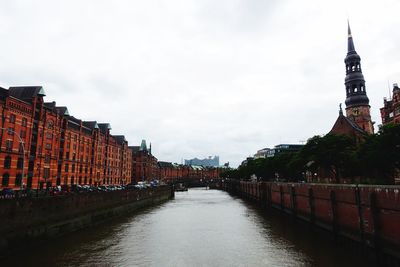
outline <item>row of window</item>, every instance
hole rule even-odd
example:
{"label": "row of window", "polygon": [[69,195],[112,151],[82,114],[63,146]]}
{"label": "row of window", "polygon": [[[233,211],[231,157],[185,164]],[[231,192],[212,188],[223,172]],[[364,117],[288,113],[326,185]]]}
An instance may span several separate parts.
{"label": "row of window", "polygon": [[[1,183],[3,187],[5,187],[9,186],[10,178],[10,177],[9,173],[4,173],[2,176],[2,183]],[[20,186],[22,181],[22,174],[20,173],[19,172],[16,176],[15,180],[15,184],[16,186]]]}
{"label": "row of window", "polygon": [[[6,156],[4,160],[4,169],[10,169],[11,167],[11,156]],[[23,165],[23,159],[21,156],[19,159],[18,157],[17,164],[17,169],[22,169]]]}
{"label": "row of window", "polygon": [[[15,123],[16,121],[16,115],[14,114],[10,114],[9,118],[9,122],[11,123]],[[27,125],[27,120],[26,118],[22,118],[21,123],[22,126],[26,127]]]}

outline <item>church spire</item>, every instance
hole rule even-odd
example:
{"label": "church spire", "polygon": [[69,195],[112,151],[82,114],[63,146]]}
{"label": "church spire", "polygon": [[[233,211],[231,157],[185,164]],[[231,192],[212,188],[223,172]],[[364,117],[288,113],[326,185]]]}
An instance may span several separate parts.
{"label": "church spire", "polygon": [[366,92],[365,82],[361,67],[361,59],[355,50],[353,39],[350,26],[348,21],[348,49],[347,54],[344,60],[346,68],[345,86],[346,90],[346,98],[345,102],[346,108],[346,117],[354,122],[363,130],[368,133],[373,133],[373,124],[371,120],[370,112],[369,99]]}
{"label": "church spire", "polygon": [[350,26],[349,21],[348,19],[347,23],[348,21],[348,54],[352,53],[356,53],[353,40]]}
{"label": "church spire", "polygon": [[346,99],[345,103],[347,108],[354,106],[363,105],[369,105],[369,100],[366,93],[365,82],[361,67],[361,59],[355,50],[352,36],[350,26],[348,23],[348,51],[346,57],[344,61],[346,65],[346,75],[345,79],[346,93]]}

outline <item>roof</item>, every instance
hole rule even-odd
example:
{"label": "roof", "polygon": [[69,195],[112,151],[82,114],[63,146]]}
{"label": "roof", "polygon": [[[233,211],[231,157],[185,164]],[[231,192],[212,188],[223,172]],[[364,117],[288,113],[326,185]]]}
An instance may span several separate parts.
{"label": "roof", "polygon": [[10,87],[9,90],[10,96],[12,96],[22,100],[26,100],[31,101],[33,97],[42,97],[46,95],[42,86],[18,86],[16,87]]}
{"label": "roof", "polygon": [[333,134],[339,134],[352,135],[356,134],[361,135],[367,135],[368,133],[362,129],[354,122],[349,119],[345,116],[344,117],[343,112],[340,111],[337,119],[330,132],[328,133]]}
{"label": "roof", "polygon": [[69,113],[67,107],[63,106],[59,107],[56,107],[57,112],[61,115],[68,116],[69,116]]}
{"label": "roof", "polygon": [[99,129],[99,127],[96,121],[83,121],[83,125],[91,129]]}
{"label": "roof", "polygon": [[105,133],[108,131],[106,130],[111,130],[111,125],[108,123],[98,123],[98,127],[100,128],[101,132]]}
{"label": "roof", "polygon": [[140,150],[143,151],[147,151],[147,149],[146,140],[143,139],[140,146]]}
{"label": "roof", "polygon": [[4,88],[0,87],[0,97],[4,100],[9,94],[9,90],[8,90]]}
{"label": "roof", "polygon": [[171,168],[172,168],[174,167],[172,163],[170,162],[158,161],[158,165],[162,168],[168,168],[166,167]]}
{"label": "roof", "polygon": [[115,139],[118,144],[122,144],[126,142],[125,136],[123,135],[112,135]]}

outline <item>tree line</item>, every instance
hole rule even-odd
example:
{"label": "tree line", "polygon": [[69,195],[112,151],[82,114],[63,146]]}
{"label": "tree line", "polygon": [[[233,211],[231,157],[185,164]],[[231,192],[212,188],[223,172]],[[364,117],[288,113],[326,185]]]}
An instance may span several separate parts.
{"label": "tree line", "polygon": [[358,143],[355,139],[345,135],[328,134],[324,136],[315,136],[309,139],[299,152],[281,153],[273,157],[250,159],[236,169],[229,169],[221,174],[221,178],[240,179],[246,180],[255,179],[265,181],[288,181],[292,182],[309,181],[327,181],[339,183],[344,181],[348,182],[357,183],[393,184],[395,177],[400,178],[400,125],[389,124],[381,127],[379,131],[375,134],[366,136],[364,140]]}

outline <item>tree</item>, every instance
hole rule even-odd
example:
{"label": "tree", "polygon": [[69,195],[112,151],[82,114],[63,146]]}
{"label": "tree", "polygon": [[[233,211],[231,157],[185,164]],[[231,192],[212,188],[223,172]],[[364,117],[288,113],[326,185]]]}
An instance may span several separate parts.
{"label": "tree", "polygon": [[383,183],[394,183],[394,177],[400,168],[400,125],[389,124],[382,127],[377,134],[369,136],[365,142],[360,147],[358,152],[364,176],[371,178],[377,178],[378,182]]}
{"label": "tree", "polygon": [[308,162],[313,162],[314,168],[319,168],[330,172],[336,183],[339,183],[341,177],[346,174],[352,174],[357,173],[356,145],[354,140],[348,136],[343,135],[328,134],[322,137],[320,136],[315,136],[309,139],[307,143],[300,152],[300,157],[304,159]]}

